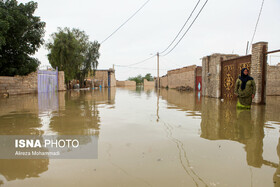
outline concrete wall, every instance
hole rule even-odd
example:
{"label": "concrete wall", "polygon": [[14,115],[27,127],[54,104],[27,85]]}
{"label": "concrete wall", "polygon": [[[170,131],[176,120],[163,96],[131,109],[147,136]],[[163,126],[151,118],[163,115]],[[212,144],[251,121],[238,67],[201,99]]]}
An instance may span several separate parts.
{"label": "concrete wall", "polygon": [[267,66],[267,77],[266,94],[267,96],[271,95],[272,96],[280,95],[280,64],[276,65],[278,66]]}
{"label": "concrete wall", "polygon": [[116,81],[116,85],[119,87],[136,87],[136,82],[134,81]]}
{"label": "concrete wall", "polygon": [[144,88],[146,86],[150,87],[154,87],[155,86],[155,82],[153,81],[147,81],[145,78],[144,80]]}

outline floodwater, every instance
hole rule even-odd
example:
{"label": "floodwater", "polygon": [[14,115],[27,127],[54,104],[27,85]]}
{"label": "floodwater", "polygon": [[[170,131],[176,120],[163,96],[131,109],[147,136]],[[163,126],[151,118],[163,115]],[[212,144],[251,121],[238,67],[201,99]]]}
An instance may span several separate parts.
{"label": "floodwater", "polygon": [[267,97],[267,106],[253,106],[251,111],[236,111],[235,102],[222,102],[218,99],[201,97],[194,93],[184,93],[173,90],[160,90],[159,95],[154,89],[132,88],[115,88],[110,90],[106,89],[101,90],[60,92],[53,95],[27,95],[13,96],[7,99],[0,99],[0,135],[28,135],[35,134],[58,135],[98,135],[98,159],[60,159],[28,160],[0,160],[0,186],[107,186],[247,186],[280,186],[280,168],[279,164],[280,150],[279,134],[280,124],[280,97]]}

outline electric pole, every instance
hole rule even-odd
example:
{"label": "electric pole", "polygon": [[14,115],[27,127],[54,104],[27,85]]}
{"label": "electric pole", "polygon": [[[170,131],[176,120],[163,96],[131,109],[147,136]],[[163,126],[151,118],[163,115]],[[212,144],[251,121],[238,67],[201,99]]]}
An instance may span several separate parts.
{"label": "electric pole", "polygon": [[157,89],[159,89],[159,83],[160,85],[159,76],[159,53],[157,53]]}
{"label": "electric pole", "polygon": [[249,41],[247,41],[246,54],[247,56],[248,54]]}

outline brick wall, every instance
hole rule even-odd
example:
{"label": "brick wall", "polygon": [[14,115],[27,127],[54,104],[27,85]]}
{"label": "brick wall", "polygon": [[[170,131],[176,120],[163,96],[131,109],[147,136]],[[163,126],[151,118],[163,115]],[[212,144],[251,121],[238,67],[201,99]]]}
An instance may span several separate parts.
{"label": "brick wall", "polygon": [[[25,94],[38,93],[38,72],[33,72],[26,76],[13,76],[15,77],[9,76],[0,76],[0,95],[7,93],[10,95]],[[66,86],[64,82],[64,73],[63,71],[59,71],[58,74],[58,89],[59,91],[66,90]]]}
{"label": "brick wall", "polygon": [[267,96],[271,95],[273,96],[280,95],[280,64],[276,65],[278,66],[267,66],[267,79],[266,90],[266,94]]}
{"label": "brick wall", "polygon": [[111,81],[111,87],[116,87],[116,83],[117,85],[116,81],[115,74],[114,72],[111,72],[111,79],[110,77]]}
{"label": "brick wall", "polygon": [[58,91],[63,91],[67,90],[65,82],[64,71],[59,71],[58,74]]}
{"label": "brick wall", "polygon": [[256,84],[256,94],[254,99],[253,100],[254,103],[260,104],[264,104],[266,99],[265,92],[266,94],[266,68],[268,66],[263,64],[266,63],[266,58],[265,60],[264,57],[263,53],[266,52],[267,52],[268,43],[266,42],[259,42],[252,45],[252,55],[250,71],[250,75],[255,78],[254,79]]}
{"label": "brick wall", "polygon": [[[189,66],[178,69],[176,69],[168,71],[167,75],[160,77],[160,87],[164,88],[168,87],[169,88],[174,88],[184,86],[184,87],[188,86],[194,89],[195,88],[196,80],[196,76],[201,76],[202,74],[202,67],[194,65],[190,66]],[[157,82],[155,78],[155,83]]]}
{"label": "brick wall", "polygon": [[23,94],[36,93],[38,92],[37,80],[38,80],[37,72],[34,72],[26,76],[16,76],[12,77],[8,76],[0,76],[0,94],[9,93],[9,95]]}
{"label": "brick wall", "polygon": [[116,83],[118,87],[135,87],[136,86],[136,82],[134,81],[117,81]]}
{"label": "brick wall", "polygon": [[96,72],[95,70],[95,76],[93,76],[90,78],[100,81],[99,83],[100,83],[102,87],[108,87],[108,71],[97,70]]}
{"label": "brick wall", "polygon": [[102,87],[108,87],[108,72],[110,71],[111,73],[111,78],[110,76],[111,82],[111,87],[115,87],[116,85],[116,81],[115,74],[113,70],[111,71],[112,70],[96,70],[95,72],[95,76],[91,75],[86,78],[89,79],[93,79],[99,83],[97,84],[101,84]]}
{"label": "brick wall", "polygon": [[202,67],[200,66],[199,65],[196,69],[196,76],[202,76]]}
{"label": "brick wall", "polygon": [[162,77],[160,77],[160,86],[164,88],[168,87],[168,76],[166,75]]}
{"label": "brick wall", "polygon": [[155,82],[153,81],[147,81],[145,78],[144,80],[144,88],[146,86],[150,87],[154,87],[155,86]]}
{"label": "brick wall", "polygon": [[[232,59],[238,57],[238,55],[214,54],[203,58],[202,63],[202,95],[210,97],[221,98],[221,63],[222,59],[227,60]],[[265,103],[266,83],[266,64],[264,67],[264,61],[267,59],[264,59],[263,53],[267,51],[267,42],[259,42],[252,45],[252,57],[251,61],[250,74],[254,79],[256,83],[256,93],[255,97],[253,101],[254,103],[259,104]]]}
{"label": "brick wall", "polygon": [[231,55],[223,54],[212,54],[211,56],[207,56],[202,59],[202,95],[204,96],[220,98],[221,96],[221,59],[226,60],[238,57],[238,55],[234,55],[230,54]]}
{"label": "brick wall", "polygon": [[192,88],[195,88],[195,77],[196,73],[195,73],[197,66],[195,65],[191,66],[185,67],[182,68],[168,71],[167,75],[168,77],[168,87],[170,88],[174,88],[182,86],[188,86]]}

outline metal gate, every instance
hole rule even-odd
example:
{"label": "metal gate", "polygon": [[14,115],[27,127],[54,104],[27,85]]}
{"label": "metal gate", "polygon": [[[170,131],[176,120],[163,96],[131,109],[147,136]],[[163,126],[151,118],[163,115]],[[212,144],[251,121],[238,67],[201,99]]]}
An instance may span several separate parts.
{"label": "metal gate", "polygon": [[199,92],[202,90],[202,76],[196,76],[196,86],[195,90]]}
{"label": "metal gate", "polygon": [[221,74],[222,72],[221,87],[221,95],[223,99],[233,99],[237,98],[234,93],[235,83],[237,79],[240,74],[242,68],[248,68],[250,71],[251,61],[251,55],[247,55],[249,56],[244,56],[233,59],[222,61],[222,69]]}
{"label": "metal gate", "polygon": [[38,93],[55,92],[58,90],[58,70],[54,71],[45,71],[39,70],[38,73]]}
{"label": "metal gate", "polygon": [[112,73],[108,72],[108,88],[112,87],[111,86],[111,74]]}

